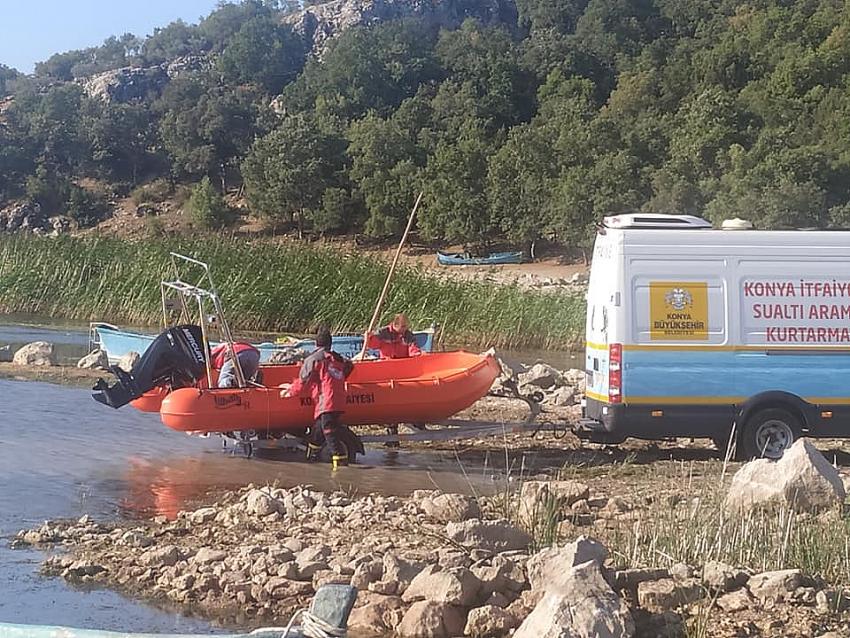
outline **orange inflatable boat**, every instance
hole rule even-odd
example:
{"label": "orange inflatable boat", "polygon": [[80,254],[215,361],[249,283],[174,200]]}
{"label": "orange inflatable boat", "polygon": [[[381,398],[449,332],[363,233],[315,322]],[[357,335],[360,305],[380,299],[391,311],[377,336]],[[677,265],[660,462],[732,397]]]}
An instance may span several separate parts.
{"label": "orange inflatable boat", "polygon": [[[487,393],[500,372],[500,366],[493,356],[459,351],[427,354],[406,359],[358,361],[346,383],[347,398],[343,422],[348,425],[430,422],[445,419],[468,407]],[[174,430],[201,433],[214,433],[251,430],[260,431],[300,431],[313,424],[313,407],[310,397],[280,397],[279,385],[292,383],[300,369],[299,365],[261,365],[264,386],[232,389],[180,388],[169,393],[157,388],[132,402],[137,408],[151,411],[158,406],[163,423]]]}

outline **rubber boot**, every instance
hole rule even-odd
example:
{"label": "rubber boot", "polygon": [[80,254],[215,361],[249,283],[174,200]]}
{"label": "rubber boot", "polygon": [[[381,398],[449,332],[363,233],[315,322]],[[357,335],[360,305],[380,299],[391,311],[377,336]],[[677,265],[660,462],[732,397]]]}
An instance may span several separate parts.
{"label": "rubber boot", "polygon": [[348,457],[344,455],[332,455],[332,469],[335,470],[339,469],[340,467],[344,467],[349,465]]}
{"label": "rubber boot", "polygon": [[[387,435],[398,435],[398,425],[392,425],[387,427]],[[384,445],[388,448],[399,448],[401,443],[397,440],[393,441],[387,441]]]}
{"label": "rubber boot", "polygon": [[308,443],[306,457],[307,462],[317,462],[319,459],[319,454],[322,447],[321,445],[317,445],[312,443]]}

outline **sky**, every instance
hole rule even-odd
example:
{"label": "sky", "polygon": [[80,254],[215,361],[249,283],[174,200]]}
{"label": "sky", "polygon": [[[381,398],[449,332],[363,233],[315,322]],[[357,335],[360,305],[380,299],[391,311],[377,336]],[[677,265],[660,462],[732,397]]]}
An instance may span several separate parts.
{"label": "sky", "polygon": [[211,12],[218,4],[217,0],[0,0],[0,63],[26,73],[32,72],[36,62],[43,61],[55,53],[97,45],[110,36],[129,32],[139,36],[149,35],[153,30],[179,18],[192,23]]}

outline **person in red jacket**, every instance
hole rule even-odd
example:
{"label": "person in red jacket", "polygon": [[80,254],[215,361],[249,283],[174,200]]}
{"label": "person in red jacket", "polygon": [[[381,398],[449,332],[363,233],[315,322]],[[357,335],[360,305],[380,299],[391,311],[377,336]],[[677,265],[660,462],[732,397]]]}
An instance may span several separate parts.
{"label": "person in red jacket", "polygon": [[390,324],[376,332],[369,334],[366,340],[368,348],[377,349],[380,353],[382,359],[392,359],[405,358],[421,354],[421,350],[416,343],[414,335],[410,330],[407,317],[403,314],[397,314]]}
{"label": "person in red jacket", "polygon": [[348,459],[338,441],[337,434],[346,402],[345,381],[353,369],[353,363],[331,350],[332,338],[329,331],[323,328],[319,330],[316,339],[317,349],[304,360],[299,375],[288,389],[281,392],[283,397],[294,397],[303,395],[309,392],[313,402],[315,423],[308,446],[308,461],[315,461],[322,446],[323,437],[330,449],[334,469],[342,465],[347,465]]}
{"label": "person in red jacket", "polygon": [[[381,359],[395,359],[406,358],[422,354],[413,334],[410,329],[407,317],[401,313],[396,315],[391,323],[377,332],[369,334],[366,339],[367,347],[379,350]],[[387,426],[387,434],[393,436],[398,434],[398,424]],[[399,441],[389,441],[384,445],[393,448],[399,447]],[[425,430],[425,424],[410,424],[418,430]]]}
{"label": "person in red jacket", "polygon": [[[238,383],[234,364],[230,357],[229,351],[226,343],[221,343],[211,350],[210,361],[213,369],[219,370],[218,388],[230,388],[237,387]],[[259,368],[260,356],[259,350],[249,343],[241,342],[234,342],[233,348],[242,370],[243,376],[246,381],[255,377]]]}

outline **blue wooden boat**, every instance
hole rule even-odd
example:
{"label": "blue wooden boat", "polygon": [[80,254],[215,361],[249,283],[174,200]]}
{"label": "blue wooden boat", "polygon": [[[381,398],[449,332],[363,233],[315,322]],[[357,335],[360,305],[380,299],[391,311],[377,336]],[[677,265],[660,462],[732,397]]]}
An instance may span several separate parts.
{"label": "blue wooden boat", "polygon": [[[107,353],[110,364],[115,364],[125,355],[131,351],[143,354],[158,335],[147,334],[123,330],[113,325],[101,322],[90,324],[90,349],[99,348]],[[286,352],[295,349],[310,353],[316,348],[314,339],[294,339],[287,341],[253,343],[261,353],[261,363],[266,363],[275,352]],[[333,336],[333,349],[343,356],[350,358],[360,353],[363,346],[363,335],[342,334]],[[423,352],[429,352],[433,350],[435,327],[414,332],[417,344]],[[370,355],[377,356],[377,351],[370,350]],[[212,342],[213,347],[218,343]]]}
{"label": "blue wooden boat", "polygon": [[519,251],[503,252],[492,253],[485,257],[475,257],[468,253],[448,253],[438,252],[437,257],[439,265],[493,265],[518,264],[523,262],[523,253]]}

